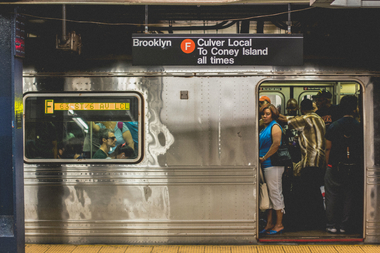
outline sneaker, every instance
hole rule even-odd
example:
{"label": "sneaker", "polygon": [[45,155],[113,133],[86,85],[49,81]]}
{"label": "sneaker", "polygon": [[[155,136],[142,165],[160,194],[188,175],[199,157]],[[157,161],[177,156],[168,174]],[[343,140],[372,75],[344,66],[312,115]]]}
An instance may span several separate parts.
{"label": "sneaker", "polygon": [[326,228],[326,231],[330,233],[337,233],[338,232],[336,228],[334,227],[329,227],[331,228]]}
{"label": "sneaker", "polygon": [[341,228],[340,231],[340,233],[346,233],[346,230]]}

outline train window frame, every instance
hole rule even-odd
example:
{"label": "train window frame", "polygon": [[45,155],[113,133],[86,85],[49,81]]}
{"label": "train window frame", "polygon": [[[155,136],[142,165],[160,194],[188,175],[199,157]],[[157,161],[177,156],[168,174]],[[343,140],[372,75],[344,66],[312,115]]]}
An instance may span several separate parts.
{"label": "train window frame", "polygon": [[[35,93],[33,92],[24,94],[23,99],[23,151],[24,153],[23,158],[25,163],[36,164],[47,164],[103,164],[101,163],[110,164],[135,164],[141,162],[144,156],[144,100],[141,93],[133,91],[127,91],[125,92],[89,93],[68,92],[54,93]],[[69,159],[61,158],[26,158],[26,137],[27,131],[26,127],[27,121],[27,116],[26,114],[29,106],[27,100],[31,98],[59,98],[66,99],[74,98],[74,100],[82,97],[84,102],[89,101],[97,98],[102,99],[106,99],[112,101],[112,99],[120,99],[124,98],[129,99],[136,99],[137,103],[137,112],[135,117],[132,117],[138,122],[137,127],[138,133],[137,156],[133,158],[119,159],[101,159],[87,158],[75,159],[67,158]],[[119,111],[124,111],[123,108],[118,108]],[[67,121],[62,121],[62,124],[69,122]],[[122,103],[114,103],[118,105]],[[104,120],[107,121],[114,121],[112,120]]]}

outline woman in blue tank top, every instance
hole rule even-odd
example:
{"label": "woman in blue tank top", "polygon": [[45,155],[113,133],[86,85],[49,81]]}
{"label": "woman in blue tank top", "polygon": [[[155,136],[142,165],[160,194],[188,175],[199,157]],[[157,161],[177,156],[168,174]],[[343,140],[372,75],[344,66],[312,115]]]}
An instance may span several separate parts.
{"label": "woman in blue tank top", "polygon": [[[267,104],[260,108],[260,112],[261,118],[265,126],[265,128],[261,130],[259,138],[259,157],[265,180],[268,187],[270,203],[271,209],[267,209],[267,223],[264,229],[259,234],[269,234],[271,235],[281,233],[283,232],[284,228],[282,221],[285,206],[282,191],[282,175],[284,171],[284,166],[272,166],[270,157],[277,152],[278,149],[281,144],[282,132],[282,128],[276,121],[279,115],[279,113],[275,106],[271,104]],[[277,217],[275,224],[273,217],[274,209]]]}

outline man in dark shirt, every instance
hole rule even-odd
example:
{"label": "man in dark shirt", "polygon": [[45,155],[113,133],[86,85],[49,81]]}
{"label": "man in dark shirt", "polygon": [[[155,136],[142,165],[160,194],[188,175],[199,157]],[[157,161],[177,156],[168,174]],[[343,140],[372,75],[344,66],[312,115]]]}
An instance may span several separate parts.
{"label": "man in dark shirt", "polygon": [[115,147],[116,139],[115,135],[113,131],[107,128],[103,128],[105,129],[100,129],[99,134],[100,141],[101,145],[99,149],[97,150],[92,158],[95,159],[104,159],[108,158],[108,153],[111,147]]}
{"label": "man in dark shirt", "polygon": [[313,96],[313,98],[316,102],[318,109],[316,112],[324,121],[325,122],[326,130],[328,129],[331,123],[337,120],[342,117],[339,107],[340,106],[334,105],[332,105],[331,102],[332,94],[328,91],[325,89],[318,91],[317,95]]}
{"label": "man in dark shirt", "polygon": [[326,162],[328,165],[325,175],[326,208],[327,224],[327,231],[331,233],[335,233],[339,232],[343,233],[355,227],[360,227],[360,221],[363,217],[358,214],[362,208],[359,197],[362,188],[361,182],[363,181],[362,176],[363,171],[362,166],[363,142],[363,137],[362,128],[359,122],[354,118],[357,102],[357,98],[352,95],[342,97],[340,105],[344,116],[340,119],[332,123],[326,134]]}

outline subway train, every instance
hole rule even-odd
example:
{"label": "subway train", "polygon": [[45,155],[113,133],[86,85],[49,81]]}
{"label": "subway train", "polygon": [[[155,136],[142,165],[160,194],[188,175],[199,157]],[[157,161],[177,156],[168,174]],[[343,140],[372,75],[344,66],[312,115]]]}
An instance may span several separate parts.
{"label": "subway train", "polygon": [[[255,66],[216,67],[212,66],[192,67],[159,66],[146,68],[127,65],[93,71],[43,72],[25,68],[23,78],[24,171],[25,189],[25,230],[27,243],[118,244],[244,244],[264,242],[349,242],[380,243],[380,160],[379,109],[380,81],[378,72],[318,65],[293,67]],[[333,93],[332,104],[338,104],[342,96],[349,94],[359,97],[360,121],[363,126],[364,145],[363,178],[359,178],[362,189],[358,206],[360,229],[354,233],[332,235],[323,230],[292,230],[276,236],[259,235],[264,215],[259,209],[259,96],[267,95],[282,114],[286,114],[286,102],[292,97],[299,103],[305,98],[312,98],[322,88]],[[95,154],[99,147],[100,128],[108,125],[120,133],[121,142],[133,140],[134,154],[120,159],[98,159]],[[124,139],[124,131],[131,135]],[[111,135],[110,142],[116,141]],[[112,143],[116,148],[121,145]]]}

